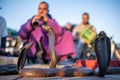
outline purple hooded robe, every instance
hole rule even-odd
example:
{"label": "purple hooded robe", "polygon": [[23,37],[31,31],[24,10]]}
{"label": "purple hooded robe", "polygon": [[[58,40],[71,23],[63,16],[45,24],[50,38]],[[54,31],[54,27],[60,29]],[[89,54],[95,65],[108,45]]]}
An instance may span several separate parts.
{"label": "purple hooded robe", "polygon": [[[45,22],[39,21],[39,26],[34,28],[31,25],[31,23],[32,19],[28,20],[25,24],[24,23],[21,27],[18,33],[19,35],[22,39],[26,39],[29,42],[33,42],[33,44],[29,50],[28,55],[28,56],[33,57],[36,55],[36,44],[42,37],[42,42],[41,42],[46,54],[45,58],[48,60],[50,59],[50,54],[49,45],[48,36],[48,32],[43,29],[42,30],[42,26],[44,23]],[[53,28],[55,35],[55,39],[54,46],[57,53],[61,58],[62,61],[65,60],[67,55],[69,54],[73,57],[75,57],[75,46],[74,48],[73,38],[71,32],[67,31],[63,28],[57,24],[57,23],[54,19],[50,18],[49,17],[47,25]]]}

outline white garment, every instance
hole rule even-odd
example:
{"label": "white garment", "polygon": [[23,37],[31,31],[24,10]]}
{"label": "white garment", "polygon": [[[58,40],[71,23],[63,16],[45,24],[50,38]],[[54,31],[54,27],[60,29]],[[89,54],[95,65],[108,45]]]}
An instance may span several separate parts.
{"label": "white garment", "polygon": [[0,48],[1,46],[2,38],[7,36],[8,34],[6,26],[6,22],[4,18],[0,16]]}
{"label": "white garment", "polygon": [[72,33],[73,37],[74,37],[77,35],[75,34],[79,32],[80,33],[82,29],[83,29],[85,25],[84,24],[80,24],[76,26],[75,26]]}
{"label": "white garment", "polygon": [[[77,44],[75,44],[76,48],[76,58],[80,58],[81,53],[83,48],[84,42],[79,38],[78,38],[80,34],[80,33],[85,26],[84,24],[80,24],[76,26],[75,26],[73,30],[72,34],[75,40],[76,39],[80,39],[78,40],[77,40]],[[76,37],[76,35],[77,35],[77,36]]]}
{"label": "white garment", "polygon": [[[72,34],[73,35],[74,39],[79,39],[79,40],[77,40],[78,41],[77,44],[74,45],[76,46],[76,58],[79,58],[82,52],[82,50],[85,43],[84,40],[83,40],[80,38],[80,33],[84,27],[87,25],[93,26],[89,24],[84,25],[84,24],[81,23],[81,24],[80,24],[74,27]],[[78,35],[76,36],[76,35]],[[77,37],[77,38],[76,37]]]}

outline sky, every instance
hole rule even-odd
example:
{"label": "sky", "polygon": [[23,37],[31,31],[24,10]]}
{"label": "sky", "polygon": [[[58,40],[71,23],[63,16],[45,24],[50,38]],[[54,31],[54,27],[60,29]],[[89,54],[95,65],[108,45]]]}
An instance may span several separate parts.
{"label": "sky", "polygon": [[95,27],[98,33],[101,31],[105,31],[107,33],[108,37],[114,36],[113,39],[115,42],[120,43],[120,0],[0,0],[0,7],[2,7],[2,9],[0,11],[0,16],[2,16],[6,19],[7,23],[7,27],[14,29],[17,31],[19,31],[20,28],[22,24],[23,24],[29,19],[37,13],[38,6],[41,1],[45,1],[48,2],[49,6],[50,13],[55,20],[59,23],[59,25],[63,26],[67,24],[67,22],[70,22],[72,24],[80,24],[82,20],[82,14],[85,12],[89,13],[90,17],[90,18],[89,22]]}

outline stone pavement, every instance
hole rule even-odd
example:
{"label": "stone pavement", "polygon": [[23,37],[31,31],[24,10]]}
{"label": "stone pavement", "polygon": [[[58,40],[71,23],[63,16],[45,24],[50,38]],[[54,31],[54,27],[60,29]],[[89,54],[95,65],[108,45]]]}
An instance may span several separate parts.
{"label": "stone pavement", "polygon": [[[106,77],[89,76],[79,77],[43,77],[45,78],[41,77],[43,78],[39,77],[22,77],[18,75],[0,75],[0,80],[120,80],[120,74],[114,74],[108,75],[108,74],[104,76]],[[48,65],[43,65],[37,64],[35,65],[31,65],[23,67],[26,68],[39,68],[37,67],[44,68],[48,68]],[[57,65],[57,68],[60,68],[64,66],[60,65],[62,66]]]}
{"label": "stone pavement", "polygon": [[36,77],[38,78],[34,77],[22,77],[18,75],[12,75],[0,76],[0,80],[120,80],[120,74],[114,74],[112,75],[105,75],[105,77],[89,76],[87,77],[48,77],[44,78]]}
{"label": "stone pavement", "polygon": [[0,56],[0,65],[9,64],[17,64],[18,58],[19,57],[12,57]]}
{"label": "stone pavement", "polygon": [[[47,77],[43,78],[39,77],[22,77],[16,74],[17,75],[0,75],[0,80],[120,80],[120,74],[115,74],[107,75],[109,74],[105,75],[105,77],[90,76],[82,77]],[[35,64],[33,65],[26,66],[23,68],[39,68],[37,67],[42,68],[48,68],[48,65],[45,65]],[[12,61],[13,58],[11,58],[9,56],[9,64],[12,63],[16,64],[17,62],[17,58],[14,58],[15,60]],[[4,61],[2,60],[0,60],[0,63],[3,64],[8,64],[8,59],[7,61],[8,58],[5,59],[4,57]],[[65,66],[62,65],[57,65],[57,68],[61,68]],[[0,57],[0,59],[3,59],[3,57]]]}

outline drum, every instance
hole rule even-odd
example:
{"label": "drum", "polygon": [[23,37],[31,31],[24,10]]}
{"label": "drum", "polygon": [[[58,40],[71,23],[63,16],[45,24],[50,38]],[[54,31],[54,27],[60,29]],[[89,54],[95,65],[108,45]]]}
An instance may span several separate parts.
{"label": "drum", "polygon": [[80,33],[80,36],[79,36],[81,40],[87,44],[91,44],[96,37],[97,34],[95,28],[89,25],[86,25],[82,30]]}

